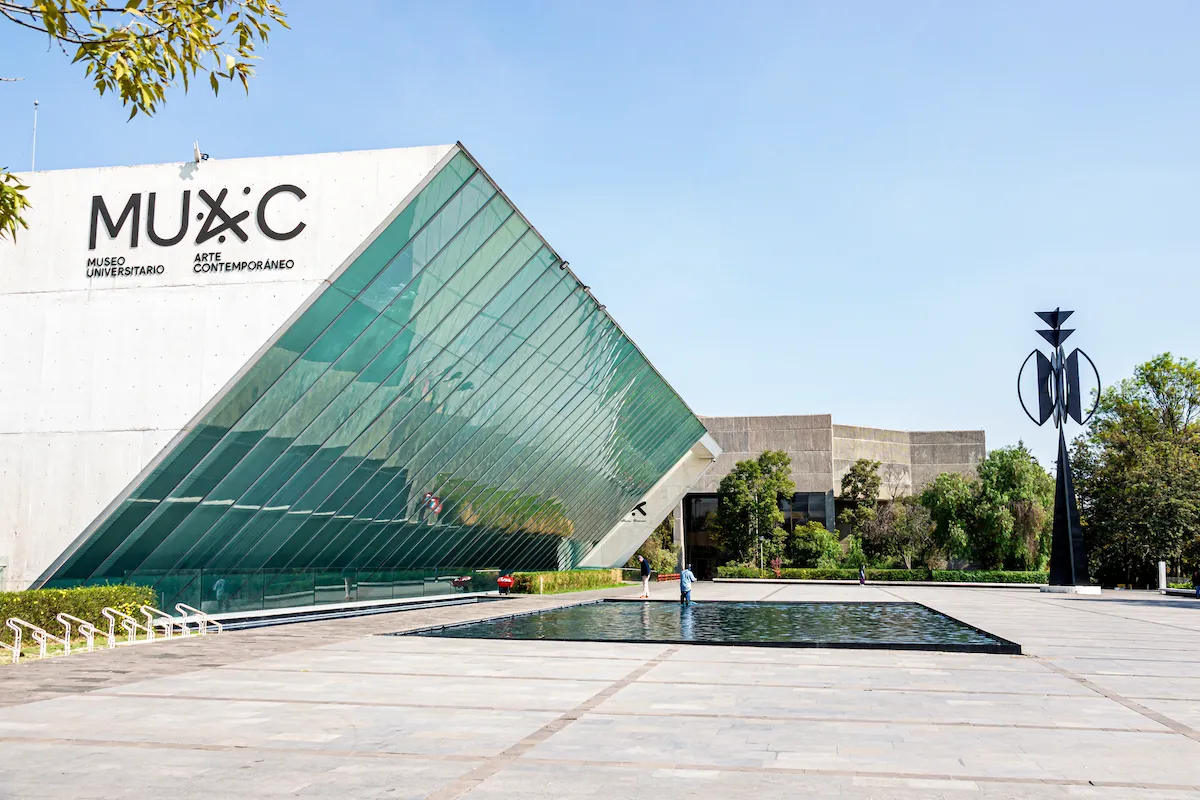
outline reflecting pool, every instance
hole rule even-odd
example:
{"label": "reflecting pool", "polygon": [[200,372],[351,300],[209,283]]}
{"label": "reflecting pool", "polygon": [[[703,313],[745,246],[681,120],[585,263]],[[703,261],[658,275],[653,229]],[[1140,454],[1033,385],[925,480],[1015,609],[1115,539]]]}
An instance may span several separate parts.
{"label": "reflecting pool", "polygon": [[896,602],[704,602],[685,607],[673,602],[608,600],[587,603],[558,609],[413,632],[417,635],[456,638],[645,642],[807,647],[902,649],[1019,654],[1021,646],[968,625],[918,603]]}

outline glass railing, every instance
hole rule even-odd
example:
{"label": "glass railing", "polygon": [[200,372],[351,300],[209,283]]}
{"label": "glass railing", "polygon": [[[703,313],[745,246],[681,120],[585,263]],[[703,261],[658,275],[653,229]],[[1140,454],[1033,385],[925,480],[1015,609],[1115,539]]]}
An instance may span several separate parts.
{"label": "glass railing", "polygon": [[211,614],[368,601],[426,597],[496,590],[500,570],[480,570],[440,568],[419,570],[323,570],[241,571],[197,570],[169,574],[137,573],[129,576],[124,582],[154,586],[158,594],[161,608],[173,608],[176,603],[185,603]]}

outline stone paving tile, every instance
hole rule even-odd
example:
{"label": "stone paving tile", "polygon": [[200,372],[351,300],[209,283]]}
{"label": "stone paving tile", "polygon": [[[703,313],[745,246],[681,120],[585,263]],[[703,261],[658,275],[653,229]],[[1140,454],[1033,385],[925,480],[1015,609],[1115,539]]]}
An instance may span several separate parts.
{"label": "stone paving tile", "polygon": [[116,798],[264,798],[322,798],[329,800],[388,798],[419,799],[471,769],[477,762],[462,760],[329,757],[306,752],[275,752],[259,750],[146,749],[85,744],[60,744],[51,747],[37,743],[0,741],[0,800],[35,800],[70,797],[76,800],[112,800]]}
{"label": "stone paving tile", "polygon": [[779,718],[793,718],[941,724],[963,724],[1140,730],[1167,733],[1169,728],[1096,694],[1061,696],[1041,694],[983,695],[971,691],[951,692],[954,683],[948,682],[945,693],[846,690],[842,688],[800,688],[729,685],[682,685],[639,682],[625,688],[598,707],[594,713],[709,715]]}
{"label": "stone paving tile", "polygon": [[78,697],[56,699],[13,708],[0,720],[0,738],[29,738],[243,747],[382,752],[428,755],[493,756],[559,716],[553,712],[439,708],[422,708],[357,705],[274,703],[220,698],[216,700],[91,694]]}
{"label": "stone paving tile", "polygon": [[259,671],[247,667],[211,670],[200,677],[193,675],[174,676],[101,689],[98,693],[118,692],[167,696],[219,696],[224,698],[363,703],[377,702],[390,703],[435,702],[441,705],[564,711],[582,702],[609,682],[576,680],[507,679],[456,675],[341,675],[336,673],[296,671],[292,672]]}
{"label": "stone paving tile", "polygon": [[853,668],[877,666],[911,669],[966,670],[1024,672],[1030,669],[1028,659],[1020,656],[1006,656],[989,654],[912,651],[810,648],[759,648],[751,647],[731,648],[724,646],[690,645],[673,654],[669,660],[675,662],[696,662],[737,664],[758,663],[776,665],[790,664],[809,665],[821,665],[843,668]]}
{"label": "stone paving tile", "polygon": [[1200,731],[1200,701],[1194,700],[1169,700],[1140,698],[1136,702],[1154,711],[1164,715],[1195,730]]}
{"label": "stone paving tile", "polygon": [[[287,654],[255,660],[252,670],[268,672],[274,670],[285,672],[304,671],[352,675],[425,674],[472,677],[554,678],[568,675],[573,679],[613,681],[625,676],[635,664],[645,659],[600,659],[583,656],[568,658],[540,658],[536,656],[506,655],[497,653],[427,652],[414,651],[408,644],[412,638],[401,644],[390,645],[391,652],[382,652],[344,649],[307,651],[303,654]],[[251,668],[243,665],[232,665],[221,669],[234,670]],[[404,658],[397,658],[397,653],[402,653]]]}
{"label": "stone paving tile", "polygon": [[[1200,701],[1191,693],[1200,659],[1200,604],[1169,602],[1144,593],[1109,593],[1099,600],[1047,598],[1027,591],[888,587],[709,584],[698,587],[698,599],[888,599],[920,602],[1022,644],[1028,657],[906,652],[503,641],[372,635],[573,603],[585,598],[635,595],[638,589],[508,601],[283,627],[57,659],[0,670],[0,747],[0,800],[9,797],[380,797],[669,798],[678,796],[892,798],[1070,798],[1200,800]],[[675,584],[658,584],[653,596],[674,599]],[[1134,694],[1142,690],[1167,691],[1162,701]]]}
{"label": "stone paving tile", "polygon": [[836,798],[857,800],[1033,800],[1200,800],[1200,792],[1130,787],[1061,786],[1035,783],[999,782],[861,775],[761,773],[680,767],[612,766],[575,765],[559,770],[546,769],[544,764],[516,763],[504,769],[465,795],[468,800],[509,800],[516,797],[532,800],[622,799],[691,800],[697,797],[774,799],[811,798]]}
{"label": "stone paving tile", "polygon": [[1078,674],[1095,677],[1127,675],[1148,677],[1200,679],[1200,662],[1180,660],[1176,661],[1167,661],[1143,652],[1140,658],[1117,658],[1106,656],[1087,656],[1083,657],[1058,655],[1048,659],[1055,663]]}
{"label": "stone paving tile", "polygon": [[1104,688],[1130,698],[1164,698],[1184,700],[1200,700],[1200,678],[1180,677],[1151,677],[1135,675],[1108,675],[1091,673],[1084,675],[1088,680]]}
{"label": "stone paving tile", "polygon": [[444,637],[412,636],[376,636],[335,643],[319,648],[323,650],[358,653],[375,652],[389,654],[402,650],[407,653],[434,653],[499,656],[558,658],[565,657],[590,660],[617,660],[642,662],[663,652],[668,646],[661,644],[617,643],[601,642],[575,642],[565,643],[557,641],[449,638]]}
{"label": "stone paving tile", "polygon": [[990,693],[1002,692],[1086,695],[1092,693],[1077,683],[1029,662],[1027,670],[1011,672],[961,669],[953,671],[939,669],[868,666],[850,668],[808,664],[770,664],[757,662],[740,664],[670,661],[654,667],[644,680],[673,683],[731,683],[756,685],[834,687],[866,689],[891,689],[936,691],[947,690]]}
{"label": "stone paving tile", "polygon": [[933,775],[1144,782],[1200,786],[1200,745],[1183,737],[1134,732],[984,728],[943,728],[894,724],[867,725],[830,722],[756,721],[586,716],[534,748],[528,755],[537,759],[592,762],[603,752],[603,760],[635,763],[827,770]]}
{"label": "stone paving tile", "polygon": [[276,654],[302,651],[379,634],[480,619],[555,607],[603,597],[636,597],[639,588],[625,587],[617,589],[561,595],[535,596],[523,595],[500,601],[452,606],[229,632],[216,636],[170,640],[43,660],[23,660],[20,664],[0,666],[0,707],[108,686],[120,685],[146,678],[241,662]]}

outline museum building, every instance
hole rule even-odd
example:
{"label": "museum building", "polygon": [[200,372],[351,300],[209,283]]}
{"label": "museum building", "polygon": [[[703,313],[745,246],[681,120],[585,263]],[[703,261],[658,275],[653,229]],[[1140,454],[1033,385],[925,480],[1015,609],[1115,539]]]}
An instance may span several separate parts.
{"label": "museum building", "polygon": [[132,581],[154,585],[167,609],[176,601],[224,610],[405,596],[443,589],[448,578],[484,589],[496,571],[621,565],[721,453],[720,446],[564,261],[460,144],[446,146],[32,173],[21,177],[30,187],[29,229],[0,246],[0,584],[11,589]]}

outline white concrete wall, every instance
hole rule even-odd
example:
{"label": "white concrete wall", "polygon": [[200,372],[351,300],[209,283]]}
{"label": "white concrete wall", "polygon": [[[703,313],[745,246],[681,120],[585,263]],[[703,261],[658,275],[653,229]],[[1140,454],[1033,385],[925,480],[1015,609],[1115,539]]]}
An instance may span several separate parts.
{"label": "white concrete wall", "polygon": [[[454,148],[450,146],[33,173],[24,176],[33,207],[25,214],[31,228],[0,244],[0,563],[7,563],[1,588],[24,588],[38,576],[157,456],[316,292]],[[115,222],[132,193],[142,193],[138,247],[131,247],[129,221],[114,240],[100,223],[95,250],[88,249],[93,196],[101,195]],[[247,242],[227,230],[225,239],[196,243],[210,207],[198,196],[202,189],[215,199],[223,188],[229,191],[221,206],[231,216],[250,211],[240,225]],[[196,273],[196,254],[218,253],[222,262],[292,261],[291,269]],[[166,238],[179,231],[182,192],[190,191],[189,228],[179,244],[159,247],[148,239],[146,216],[149,192],[156,193],[156,232]],[[161,273],[113,277],[88,277],[88,259],[123,258],[125,266],[162,266]],[[264,207],[266,227],[282,232],[306,225],[293,239],[273,241],[257,225],[257,204],[266,191],[283,183],[300,188],[306,197],[281,192]]]}
{"label": "white concrete wall", "polygon": [[645,515],[632,510],[581,560],[580,567],[622,567],[660,523],[675,509],[693,484],[709,469],[721,454],[721,447],[706,433],[672,469],[658,481],[643,498]]}

